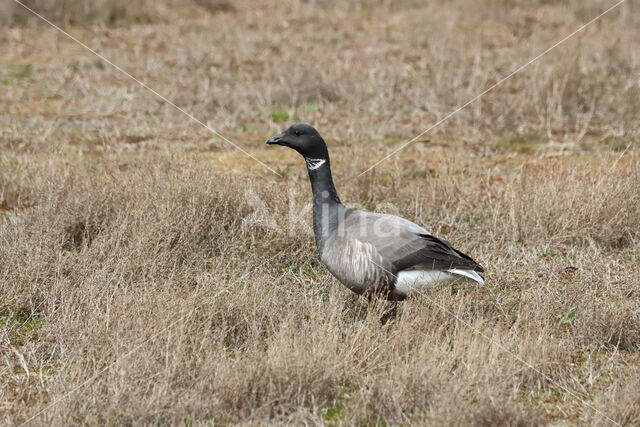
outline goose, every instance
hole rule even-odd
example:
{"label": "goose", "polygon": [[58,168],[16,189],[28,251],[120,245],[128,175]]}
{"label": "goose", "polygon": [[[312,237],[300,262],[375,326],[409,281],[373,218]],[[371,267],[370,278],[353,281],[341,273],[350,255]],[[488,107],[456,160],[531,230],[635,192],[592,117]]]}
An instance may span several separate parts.
{"label": "goose", "polygon": [[292,148],[305,158],[313,196],[313,227],[317,250],[322,262],[334,277],[353,292],[360,294],[375,292],[383,293],[389,301],[401,301],[413,294],[419,293],[437,284],[454,282],[459,280],[484,283],[483,277],[478,274],[484,271],[482,267],[467,255],[453,248],[449,243],[430,234],[422,227],[406,219],[397,216],[351,209],[341,203],[332,178],[329,155],[325,141],[313,127],[307,124],[297,123],[266,142],[270,145],[279,145]]}

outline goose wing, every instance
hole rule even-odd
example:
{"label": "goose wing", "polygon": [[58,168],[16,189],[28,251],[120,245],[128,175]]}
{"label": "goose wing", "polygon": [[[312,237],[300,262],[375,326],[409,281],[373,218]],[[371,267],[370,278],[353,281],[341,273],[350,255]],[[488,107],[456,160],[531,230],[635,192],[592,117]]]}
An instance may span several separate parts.
{"label": "goose wing", "polygon": [[447,242],[429,234],[425,229],[410,221],[393,215],[379,214],[360,211],[354,211],[344,219],[345,233],[361,242],[372,246],[383,261],[386,269],[391,267],[391,273],[396,274],[401,271],[424,270],[469,270],[483,273],[483,268],[471,258],[465,254],[455,249]]}

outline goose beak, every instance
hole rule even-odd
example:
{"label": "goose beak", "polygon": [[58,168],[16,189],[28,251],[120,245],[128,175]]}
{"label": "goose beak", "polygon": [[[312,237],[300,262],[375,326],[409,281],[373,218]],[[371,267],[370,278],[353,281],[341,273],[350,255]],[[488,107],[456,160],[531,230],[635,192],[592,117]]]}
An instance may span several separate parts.
{"label": "goose beak", "polygon": [[284,138],[285,134],[283,133],[280,134],[266,141],[267,144],[272,145],[274,144],[279,145],[286,145]]}

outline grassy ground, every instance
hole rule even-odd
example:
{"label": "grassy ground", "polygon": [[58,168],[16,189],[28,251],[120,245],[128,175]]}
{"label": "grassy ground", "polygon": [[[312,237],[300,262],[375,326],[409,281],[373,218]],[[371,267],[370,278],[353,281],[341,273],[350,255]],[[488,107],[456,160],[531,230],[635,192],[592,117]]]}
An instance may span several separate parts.
{"label": "grassy ground", "polygon": [[[58,32],[12,7],[3,6],[0,48],[0,420],[11,425],[29,420],[34,424],[252,423],[496,425],[640,423],[640,156],[638,151],[640,98],[637,5],[627,2],[364,176],[358,173],[613,4],[605,1],[517,1],[389,2],[364,0],[346,5],[328,0],[248,3],[166,1],[155,9],[131,7],[122,12],[122,2],[40,2],[28,2],[96,50],[278,171],[276,176]],[[350,294],[318,262],[310,229],[309,188],[303,163],[295,153],[263,143],[293,121],[312,122],[328,140],[338,192],[349,205],[404,215],[469,253],[486,268],[486,286],[445,286],[403,303],[395,320],[381,326],[378,308]]]}

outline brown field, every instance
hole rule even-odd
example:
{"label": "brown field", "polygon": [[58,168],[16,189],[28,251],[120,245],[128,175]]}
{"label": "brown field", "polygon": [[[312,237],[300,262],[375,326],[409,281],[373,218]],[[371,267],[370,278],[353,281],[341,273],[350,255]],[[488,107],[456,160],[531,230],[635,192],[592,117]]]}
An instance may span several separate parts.
{"label": "brown field", "polygon": [[[2,0],[0,19],[0,423],[44,425],[214,424],[507,425],[640,425],[640,97],[640,8],[627,1],[368,173],[357,174],[614,4],[610,1],[417,0],[301,1],[25,1],[82,41],[280,173],[274,174],[13,2]],[[349,205],[403,215],[473,256],[486,268],[486,286],[445,286],[400,304],[396,318],[381,324],[382,304],[354,296],[328,273],[317,258],[311,229],[310,192],[303,160],[293,151],[265,146],[264,141],[295,121],[310,122],[327,138],[339,195]]]}

